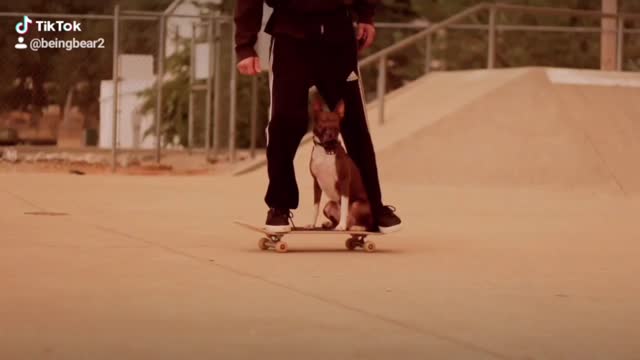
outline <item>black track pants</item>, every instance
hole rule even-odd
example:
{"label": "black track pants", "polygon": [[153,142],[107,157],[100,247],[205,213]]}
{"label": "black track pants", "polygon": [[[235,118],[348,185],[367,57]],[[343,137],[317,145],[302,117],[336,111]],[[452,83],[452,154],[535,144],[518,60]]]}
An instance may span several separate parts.
{"label": "black track pants", "polygon": [[272,208],[295,209],[299,206],[299,194],[295,174],[293,160],[301,140],[308,130],[308,97],[310,87],[315,86],[332,110],[340,99],[345,100],[345,116],[341,130],[347,152],[360,170],[374,213],[381,208],[381,192],[374,150],[367,124],[357,64],[357,44],[355,39],[347,36],[348,40],[340,43],[326,41],[322,39],[303,40],[286,37],[277,37],[273,39],[271,54],[272,76],[270,80],[271,94],[271,116],[267,130],[267,152],[269,184],[265,199],[268,206]]}

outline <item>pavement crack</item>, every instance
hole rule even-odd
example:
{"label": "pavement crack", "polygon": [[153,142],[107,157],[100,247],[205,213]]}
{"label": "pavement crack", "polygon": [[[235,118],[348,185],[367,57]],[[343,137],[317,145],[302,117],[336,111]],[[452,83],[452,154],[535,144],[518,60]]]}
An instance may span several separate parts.
{"label": "pavement crack", "polygon": [[4,190],[4,192],[18,200],[37,210],[41,212],[45,212],[48,210],[32,202],[21,196],[11,192],[7,190]]}

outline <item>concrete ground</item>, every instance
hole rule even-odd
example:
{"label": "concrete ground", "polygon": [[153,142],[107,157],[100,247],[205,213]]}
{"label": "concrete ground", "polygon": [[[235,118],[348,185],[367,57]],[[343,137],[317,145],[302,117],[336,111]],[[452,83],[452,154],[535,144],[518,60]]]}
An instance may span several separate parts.
{"label": "concrete ground", "polygon": [[[493,359],[637,359],[640,354],[640,286],[636,276],[640,271],[639,197],[577,190],[454,187],[385,183],[385,199],[397,206],[407,226],[401,233],[376,238],[379,253],[346,252],[343,239],[326,236],[288,236],[291,253],[260,252],[257,248],[258,235],[231,224],[234,219],[260,223],[266,214],[262,204],[265,177],[155,177],[0,173],[0,359],[390,359]],[[307,223],[308,205],[297,211],[295,222]],[[67,215],[30,215],[31,212],[55,212]],[[310,192],[305,188],[305,206]]]}
{"label": "concrete ground", "polygon": [[[376,238],[378,253],[347,252],[342,236],[286,236],[291,253],[260,252],[256,246],[260,235],[232,224],[235,219],[261,224],[267,213],[262,201],[267,177],[260,158],[249,164],[252,172],[232,178],[220,163],[205,176],[151,176],[107,175],[104,170],[86,169],[87,176],[64,174],[64,168],[32,169],[35,165],[0,164],[0,360],[29,359],[468,359],[640,359],[640,224],[640,199],[638,75],[542,69],[436,73],[388,96],[386,124],[377,126],[375,107],[369,120],[381,174],[385,201],[396,206],[406,228],[397,234]],[[294,220],[300,225],[310,222],[312,189],[308,168],[310,144],[303,145],[295,162],[303,200]],[[173,159],[180,171],[190,163]]]}

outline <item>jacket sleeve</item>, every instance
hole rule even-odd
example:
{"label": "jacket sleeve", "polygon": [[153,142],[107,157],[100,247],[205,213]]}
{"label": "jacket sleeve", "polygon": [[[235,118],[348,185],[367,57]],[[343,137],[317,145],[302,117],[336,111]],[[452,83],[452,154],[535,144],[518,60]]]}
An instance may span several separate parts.
{"label": "jacket sleeve", "polygon": [[358,18],[358,23],[364,23],[371,24],[373,23],[373,19],[377,5],[380,3],[380,0],[354,0],[354,8]]}
{"label": "jacket sleeve", "polygon": [[262,26],[263,6],[263,0],[237,0],[234,18],[236,27],[235,36],[235,40],[236,44],[235,48],[238,61],[257,55],[254,47],[257,41],[258,34]]}

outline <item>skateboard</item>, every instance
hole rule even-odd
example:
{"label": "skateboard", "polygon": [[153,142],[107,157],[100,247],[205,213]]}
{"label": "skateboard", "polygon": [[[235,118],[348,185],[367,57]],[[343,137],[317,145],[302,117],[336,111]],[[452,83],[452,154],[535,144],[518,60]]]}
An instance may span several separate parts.
{"label": "skateboard", "polygon": [[238,225],[250,230],[261,233],[266,236],[259,240],[258,246],[262,251],[272,249],[280,253],[286,253],[288,250],[288,244],[281,239],[288,234],[326,235],[330,234],[335,235],[348,235],[349,237],[345,243],[345,247],[351,251],[361,248],[367,252],[375,252],[376,248],[376,244],[371,240],[366,240],[367,236],[385,235],[379,232],[357,231],[342,231],[319,228],[314,228],[294,227],[290,232],[272,232],[267,230],[262,226],[257,226],[239,221],[233,221]]}

